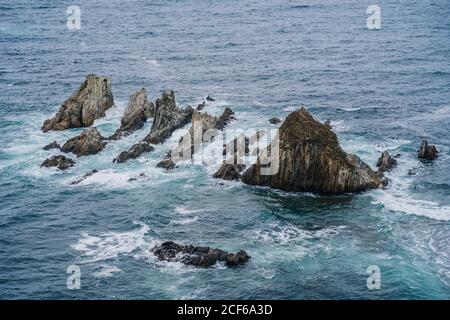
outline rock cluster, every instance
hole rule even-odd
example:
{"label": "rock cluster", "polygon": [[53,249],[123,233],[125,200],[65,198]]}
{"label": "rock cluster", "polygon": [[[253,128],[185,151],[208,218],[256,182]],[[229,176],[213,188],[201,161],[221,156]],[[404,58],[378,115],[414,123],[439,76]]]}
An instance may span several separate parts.
{"label": "rock cluster", "polygon": [[102,136],[96,128],[92,127],[85,130],[81,134],[70,139],[62,146],[61,151],[68,153],[69,152],[74,153],[77,157],[96,154],[104,149],[107,143],[106,138]]}
{"label": "rock cluster", "polygon": [[189,245],[181,245],[171,241],[163,243],[159,246],[154,247],[151,251],[159,260],[176,262],[180,262],[188,265],[192,265],[198,267],[209,267],[219,262],[223,262],[228,266],[236,266],[244,264],[251,258],[245,251],[240,251],[235,254],[218,249],[214,249],[209,247],[204,247]]}
{"label": "rock cluster", "polygon": [[154,104],[148,101],[147,96],[146,90],[142,88],[136,92],[130,97],[127,108],[125,109],[124,114],[121,120],[121,126],[116,131],[109,139],[114,140],[120,139],[121,137],[126,136],[143,127],[148,118],[153,117],[154,113]]}
{"label": "rock cluster", "polygon": [[[334,194],[363,191],[368,189],[379,188],[383,186],[382,178],[365,163],[355,155],[345,153],[340,146],[337,137],[328,127],[315,120],[304,107],[288,116],[278,131],[279,143],[269,145],[259,158],[257,162],[244,172],[241,179],[245,184],[268,186],[286,191],[307,192],[312,192],[324,194]],[[266,164],[270,168],[265,168]]]}
{"label": "rock cluster", "polygon": [[56,115],[52,118],[45,121],[42,127],[42,131],[46,132],[52,130],[58,131],[72,128],[87,127],[92,125],[96,119],[104,116],[107,109],[114,105],[110,78],[99,76],[94,74],[90,74],[75,93],[63,103]]}
{"label": "rock cluster", "polygon": [[421,144],[419,148],[418,154],[418,158],[420,159],[431,160],[429,161],[434,160],[438,157],[438,151],[435,145],[429,145],[427,140],[425,139],[424,139]]}
{"label": "rock cluster", "polygon": [[60,170],[65,170],[75,165],[75,162],[71,159],[63,155],[55,155],[45,160],[41,165],[41,167],[56,167]]}

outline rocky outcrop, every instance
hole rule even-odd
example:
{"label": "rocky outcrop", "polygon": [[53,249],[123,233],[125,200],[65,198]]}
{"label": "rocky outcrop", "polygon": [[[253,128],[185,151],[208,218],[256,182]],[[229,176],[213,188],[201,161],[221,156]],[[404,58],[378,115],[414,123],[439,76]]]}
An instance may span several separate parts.
{"label": "rocky outcrop", "polygon": [[71,185],[75,185],[80,183],[85,180],[89,177],[97,173],[99,171],[95,169],[85,174],[81,177],[75,180],[70,183]]}
{"label": "rocky outcrop", "polygon": [[278,118],[274,117],[274,118],[269,119],[269,123],[274,124],[278,124],[282,122],[282,120]]}
{"label": "rocky outcrop", "polygon": [[63,155],[55,155],[45,160],[41,165],[41,167],[56,167],[60,170],[65,170],[75,165],[75,161]]}
{"label": "rocky outcrop", "polygon": [[164,159],[157,163],[156,167],[161,168],[168,170],[170,170],[174,169],[176,165],[171,158],[167,159]]}
{"label": "rocky outcrop", "polygon": [[46,132],[52,130],[58,131],[72,128],[87,127],[92,125],[96,119],[104,116],[107,109],[114,105],[111,84],[111,79],[106,77],[90,74],[86,79],[78,90],[68,99],[63,103],[56,115],[52,118],[45,121],[42,127],[42,131]]}
{"label": "rocky outcrop", "polygon": [[54,141],[52,142],[47,145],[43,147],[43,150],[47,150],[46,151],[54,149],[61,149],[61,146],[56,142],[58,141]]}
{"label": "rocky outcrop", "polygon": [[106,141],[107,139],[101,135],[95,127],[91,128],[88,128],[79,135],[70,139],[62,146],[61,151],[68,153],[69,152],[74,153],[77,157],[96,154],[104,149],[107,143]]}
{"label": "rocky outcrop", "polygon": [[435,160],[438,156],[438,151],[435,145],[429,145],[427,140],[425,139],[424,139],[421,144],[418,153],[418,158],[432,161],[430,160]]}
{"label": "rocky outcrop", "polygon": [[142,141],[133,145],[129,150],[121,152],[113,161],[114,162],[121,163],[126,161],[130,159],[135,159],[137,158],[144,153],[146,153],[154,151],[154,147],[153,147],[149,144],[143,141]]}
{"label": "rocky outcrop", "polygon": [[233,120],[235,120],[234,114],[236,114],[228,107],[226,107],[223,113],[218,119],[215,125],[215,128],[219,130],[223,130],[225,126],[231,122]]}
{"label": "rocky outcrop", "polygon": [[192,265],[198,267],[209,267],[219,262],[223,262],[230,267],[245,264],[251,257],[246,252],[241,250],[235,254],[218,249],[214,249],[209,247],[204,247],[189,245],[181,245],[170,241],[163,243],[159,246],[154,247],[151,251],[158,259],[163,261],[180,262],[187,265]]}
{"label": "rocky outcrop", "polygon": [[286,191],[305,192],[311,192],[323,194],[336,194],[361,191],[368,189],[379,188],[383,186],[382,178],[360,159],[355,155],[345,153],[340,146],[336,135],[326,126],[315,120],[306,109],[302,108],[290,114],[278,130],[278,145],[274,139],[258,158],[257,163],[253,165],[243,173],[241,180],[250,185],[268,186]]}
{"label": "rocky outcrop", "polygon": [[246,164],[241,164],[231,163],[228,161],[222,164],[218,171],[214,173],[213,177],[225,180],[240,180],[241,176],[241,172],[246,168]]}
{"label": "rocky outcrop", "polygon": [[190,122],[194,111],[192,107],[188,107],[183,110],[176,106],[174,91],[167,91],[163,93],[162,97],[157,99],[155,105],[155,114],[153,123],[150,134],[144,138],[144,141],[154,144],[158,144],[163,142],[169,138],[175,130],[184,126]]}
{"label": "rocky outcrop", "polygon": [[128,105],[121,120],[121,126],[109,139],[115,140],[119,139],[124,136],[126,136],[143,127],[148,118],[153,117],[154,113],[154,107],[153,103],[148,101],[147,96],[146,90],[142,88],[131,96],[129,100]]}
{"label": "rocky outcrop", "polygon": [[379,168],[379,172],[383,172],[390,171],[397,165],[397,160],[390,156],[389,152],[388,151],[384,151],[380,157],[377,162],[377,167]]}

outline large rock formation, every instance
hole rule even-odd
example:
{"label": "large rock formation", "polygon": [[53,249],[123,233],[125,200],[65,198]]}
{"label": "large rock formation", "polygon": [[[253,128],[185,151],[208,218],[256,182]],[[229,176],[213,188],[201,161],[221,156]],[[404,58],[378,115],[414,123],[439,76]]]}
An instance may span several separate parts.
{"label": "large rock formation", "polygon": [[220,261],[225,263],[228,266],[237,266],[246,263],[251,257],[246,252],[241,250],[235,254],[224,251],[219,249],[215,249],[207,247],[202,247],[190,245],[181,245],[170,241],[163,243],[159,246],[154,247],[151,251],[159,260],[176,262],[180,262],[188,265],[192,265],[198,267],[208,267],[213,265]]}
{"label": "large rock formation", "polygon": [[89,74],[86,79],[78,90],[68,99],[63,103],[56,115],[52,118],[45,121],[42,127],[42,131],[46,132],[52,130],[58,131],[71,128],[86,127],[91,126],[94,122],[94,120],[104,116],[107,109],[114,105],[111,84],[111,79],[93,74]]}
{"label": "large rock formation", "polygon": [[377,163],[377,167],[378,167],[380,172],[384,172],[392,170],[397,164],[397,160],[390,156],[389,152],[388,151],[384,151],[379,159],[378,159]]}
{"label": "large rock formation", "polygon": [[312,192],[324,194],[335,194],[353,192],[382,187],[382,178],[367,165],[355,155],[345,153],[340,146],[336,135],[326,126],[315,120],[306,109],[303,108],[290,114],[278,130],[279,143],[272,142],[262,153],[258,158],[258,161],[242,174],[242,182],[252,185],[268,186],[286,191],[305,192]]}
{"label": "large rock formation", "polygon": [[78,156],[76,157],[95,154],[101,151],[105,147],[107,143],[106,141],[107,139],[101,135],[95,127],[85,129],[81,134],[70,139],[62,146],[61,150],[64,152],[71,152]]}
{"label": "large rock formation", "polygon": [[138,157],[142,154],[145,153],[151,152],[155,149],[151,145],[143,141],[142,141],[133,145],[129,150],[121,152],[113,161],[114,162],[121,163],[126,161],[130,159],[134,159]]}
{"label": "large rock formation", "polygon": [[170,90],[163,93],[162,97],[157,99],[155,105],[155,114],[153,123],[150,134],[144,138],[144,141],[154,144],[162,143],[171,136],[174,131],[184,126],[190,122],[194,110],[191,106],[183,110],[177,107],[176,105],[174,92]]}
{"label": "large rock formation", "polygon": [[75,162],[71,159],[63,155],[55,155],[45,160],[41,165],[41,167],[56,167],[60,170],[65,170],[75,165]]}
{"label": "large rock formation", "polygon": [[146,90],[142,88],[131,96],[129,100],[128,105],[121,120],[121,126],[109,139],[115,140],[119,139],[124,136],[128,135],[139,129],[143,127],[148,118],[153,117],[154,113],[154,107],[153,103],[147,100],[147,95]]}
{"label": "large rock formation", "polygon": [[425,139],[424,139],[421,144],[418,153],[418,158],[432,161],[430,160],[435,160],[438,156],[438,151],[435,145],[429,145],[427,140]]}

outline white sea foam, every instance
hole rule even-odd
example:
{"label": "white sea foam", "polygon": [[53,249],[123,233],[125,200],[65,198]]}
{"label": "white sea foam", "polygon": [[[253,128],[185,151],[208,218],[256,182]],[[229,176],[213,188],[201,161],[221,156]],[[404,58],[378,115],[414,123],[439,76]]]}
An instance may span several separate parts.
{"label": "white sea foam", "polygon": [[191,218],[178,219],[170,221],[170,224],[173,225],[186,225],[191,224],[199,220],[199,217],[197,216],[195,216]]}
{"label": "white sea foam", "polygon": [[203,211],[204,210],[197,210],[189,209],[183,206],[178,206],[175,208],[175,212],[176,212],[183,215],[195,213]]}
{"label": "white sea foam", "polygon": [[107,278],[111,277],[116,273],[122,272],[123,271],[119,268],[115,266],[109,265],[102,265],[100,270],[93,273],[92,274],[94,277],[99,278]]}
{"label": "white sea foam", "polygon": [[350,107],[346,108],[340,107],[336,109],[348,112],[352,112],[361,110],[361,108],[359,107]]}

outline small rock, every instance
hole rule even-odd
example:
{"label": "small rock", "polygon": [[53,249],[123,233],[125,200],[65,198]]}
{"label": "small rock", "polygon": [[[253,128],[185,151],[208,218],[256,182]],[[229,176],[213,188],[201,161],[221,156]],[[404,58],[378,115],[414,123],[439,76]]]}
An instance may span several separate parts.
{"label": "small rock", "polygon": [[52,142],[47,145],[43,147],[43,150],[60,149],[61,149],[61,146],[56,142],[58,141],[54,141]]}
{"label": "small rock", "polygon": [[134,159],[138,157],[142,154],[145,153],[151,152],[155,149],[151,145],[145,142],[139,142],[135,144],[129,149],[129,150],[121,152],[113,161],[114,162],[121,163],[126,161],[130,159]]}
{"label": "small rock", "polygon": [[78,184],[83,181],[87,178],[93,175],[99,171],[95,169],[85,174],[80,178],[70,183],[71,185],[75,185]]}
{"label": "small rock", "polygon": [[219,130],[223,130],[225,126],[226,125],[230,122],[235,119],[234,116],[234,112],[228,107],[226,107],[222,115],[219,117],[215,126],[215,128]]}
{"label": "small rock", "polygon": [[421,144],[418,153],[418,158],[428,160],[435,160],[438,156],[438,151],[435,145],[429,145],[427,140],[425,139],[424,139]]}
{"label": "small rock", "polygon": [[55,155],[45,160],[41,165],[41,167],[56,167],[60,170],[65,170],[75,165],[75,161],[63,155]]}
{"label": "small rock", "polygon": [[128,182],[131,182],[139,180],[146,179],[149,177],[143,173],[142,173],[140,174],[136,177],[131,177],[133,178],[128,179]]}
{"label": "small rock", "polygon": [[199,103],[196,109],[199,111],[201,111],[206,105],[205,101],[203,101],[200,105]]}
{"label": "small rock", "polygon": [[282,120],[278,118],[274,117],[274,118],[269,119],[269,123],[274,124],[278,124],[282,122]]}
{"label": "small rock", "polygon": [[380,157],[377,162],[377,167],[379,167],[379,171],[382,172],[391,171],[397,164],[397,160],[390,156],[389,152],[385,151],[384,151]]}
{"label": "small rock", "polygon": [[106,141],[107,139],[101,135],[95,127],[89,128],[82,132],[81,134],[70,139],[62,146],[61,150],[66,153],[71,152],[78,156],[77,157],[96,154],[102,150],[103,150],[107,143]]}
{"label": "small rock", "polygon": [[165,159],[160,161],[156,166],[156,167],[161,168],[163,168],[167,170],[171,170],[175,168],[176,164],[173,162],[171,158],[167,159]]}
{"label": "small rock", "polygon": [[219,262],[223,262],[230,267],[241,265],[246,263],[251,257],[246,252],[241,250],[235,254],[218,249],[214,249],[209,247],[204,247],[189,245],[181,245],[171,241],[162,243],[160,246],[155,246],[151,251],[158,259],[163,261],[180,262],[189,265],[206,268],[211,266]]}
{"label": "small rock", "polygon": [[206,97],[207,102],[208,101],[212,101],[211,102],[215,101],[215,99],[209,95]]}

